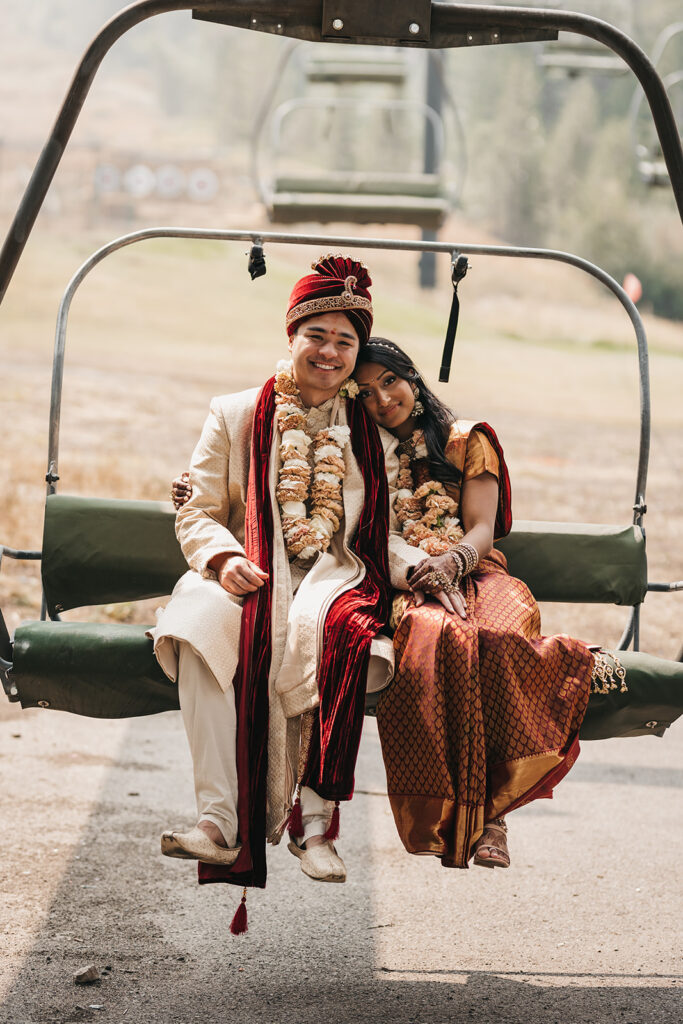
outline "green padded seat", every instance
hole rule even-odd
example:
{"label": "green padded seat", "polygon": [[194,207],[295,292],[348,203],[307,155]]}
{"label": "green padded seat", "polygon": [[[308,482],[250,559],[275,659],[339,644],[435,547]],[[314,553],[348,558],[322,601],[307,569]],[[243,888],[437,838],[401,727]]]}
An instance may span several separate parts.
{"label": "green padded seat", "polygon": [[107,623],[99,624],[68,622],[33,622],[17,628],[14,640],[13,677],[23,708],[41,706],[96,718],[125,718],[179,709],[177,688],[168,680],[155,659],[151,641],[145,635],[146,626]]}
{"label": "green padded seat", "polygon": [[285,224],[313,221],[321,223],[344,222],[367,224],[414,224],[422,228],[436,230],[443,225],[449,210],[448,202],[442,198],[399,195],[320,193],[281,192],[272,195],[269,201],[269,217],[274,222]]}
{"label": "green padded seat", "polygon": [[626,670],[627,692],[612,690],[605,694],[592,694],[581,730],[581,739],[596,740],[614,737],[631,737],[643,735],[664,735],[665,729],[683,713],[683,662],[671,661],[642,652],[621,651],[613,652]]}
{"label": "green padded seat", "polygon": [[[136,625],[35,622],[19,627],[15,636],[13,676],[23,708],[41,706],[97,718],[121,718],[152,714],[178,708],[177,688],[165,678],[154,657],[151,642],[145,635],[145,627]],[[592,693],[581,733],[582,740],[655,734],[660,735],[683,711],[683,664],[633,652],[619,652],[618,656],[625,668],[628,692],[612,691],[605,695]],[[370,695],[366,707],[366,713],[373,714],[377,695]]]}

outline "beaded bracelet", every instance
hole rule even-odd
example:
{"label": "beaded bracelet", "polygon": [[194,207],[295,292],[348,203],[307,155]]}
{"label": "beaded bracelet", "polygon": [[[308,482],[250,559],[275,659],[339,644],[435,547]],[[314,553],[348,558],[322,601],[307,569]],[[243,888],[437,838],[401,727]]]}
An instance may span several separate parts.
{"label": "beaded bracelet", "polygon": [[454,585],[458,585],[464,576],[473,571],[479,561],[479,555],[476,548],[472,545],[466,542],[460,542],[450,553],[456,568],[456,574],[453,580]]}

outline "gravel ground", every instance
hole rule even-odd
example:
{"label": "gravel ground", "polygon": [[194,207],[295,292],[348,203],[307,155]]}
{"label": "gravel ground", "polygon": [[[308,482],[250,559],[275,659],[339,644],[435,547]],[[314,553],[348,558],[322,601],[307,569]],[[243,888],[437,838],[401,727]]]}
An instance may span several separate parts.
{"label": "gravel ground", "polygon": [[[327,886],[306,880],[284,846],[271,850],[268,888],[249,894],[249,933],[236,939],[227,930],[240,893],[231,886],[196,886],[194,866],[160,858],[157,835],[164,827],[193,821],[189,758],[178,714],[126,722],[98,722],[61,714],[4,708],[0,715],[3,843],[0,974],[1,1024],[60,1024],[83,1021],[190,1024],[238,1019],[243,1022],[383,1021],[401,1024],[483,1021],[534,1024],[633,1024],[680,1020],[680,910],[675,889],[682,835],[672,805],[683,780],[683,726],[675,725],[666,737],[586,743],[579,762],[551,802],[538,802],[510,817],[513,866],[509,871],[445,871],[434,860],[407,857],[396,836],[388,807],[376,725],[368,719],[359,765],[356,798],[343,810],[341,850],[350,873],[346,886]],[[102,978],[90,986],[75,986],[72,973],[91,962]]]}

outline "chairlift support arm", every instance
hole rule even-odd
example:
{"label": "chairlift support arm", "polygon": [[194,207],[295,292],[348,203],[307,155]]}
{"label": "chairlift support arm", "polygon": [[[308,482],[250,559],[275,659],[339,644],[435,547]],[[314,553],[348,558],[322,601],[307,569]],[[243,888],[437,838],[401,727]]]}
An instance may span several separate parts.
{"label": "chairlift support arm", "polygon": [[[386,5],[374,5],[356,0],[223,0],[138,0],[113,17],[96,35],[81,60],[51,132],[36,165],[0,253],[0,304],[5,294],[99,66],[114,42],[136,25],[158,14],[189,10],[196,19],[319,42],[334,39],[341,42],[415,46],[439,49],[556,38],[557,31],[567,31],[594,38],[616,52],[635,73],[648,99],[678,208],[683,221],[683,150],[666,89],[649,59],[633,40],[606,22],[579,13],[553,10],[471,5],[421,0],[394,0],[391,6],[392,26],[398,16],[408,19],[407,39],[386,36]],[[334,18],[349,26],[363,24],[363,35],[344,35],[328,27],[329,18],[336,11]],[[410,25],[417,25],[418,31],[411,34]]]}

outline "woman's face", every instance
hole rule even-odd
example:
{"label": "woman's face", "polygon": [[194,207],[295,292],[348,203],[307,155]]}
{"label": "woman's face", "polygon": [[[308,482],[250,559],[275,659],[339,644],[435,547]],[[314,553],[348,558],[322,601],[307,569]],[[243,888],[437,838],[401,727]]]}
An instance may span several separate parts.
{"label": "woman's face", "polygon": [[415,402],[413,390],[409,381],[399,376],[395,372],[380,364],[372,362],[363,362],[358,365],[353,376],[359,389],[359,399],[375,422],[403,439],[408,438],[415,428],[415,419],[413,413]]}

